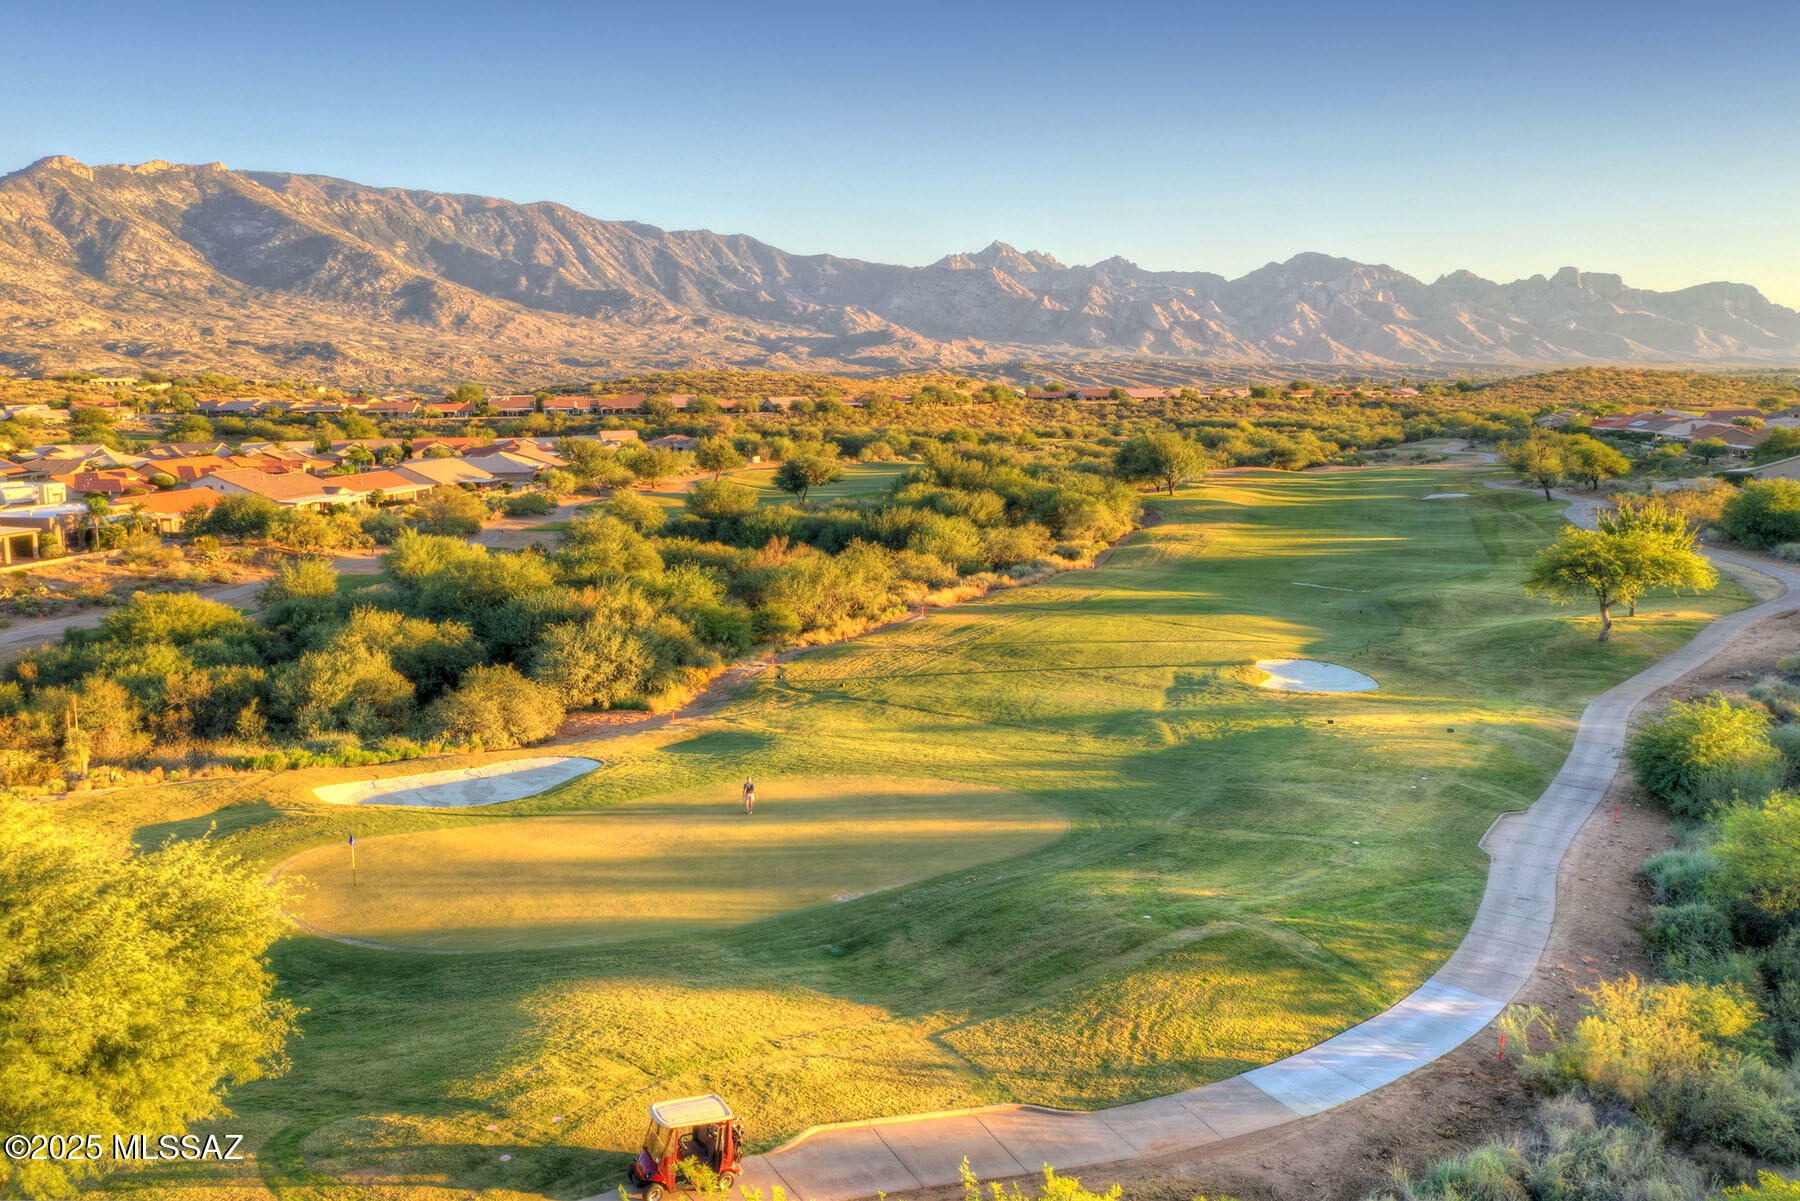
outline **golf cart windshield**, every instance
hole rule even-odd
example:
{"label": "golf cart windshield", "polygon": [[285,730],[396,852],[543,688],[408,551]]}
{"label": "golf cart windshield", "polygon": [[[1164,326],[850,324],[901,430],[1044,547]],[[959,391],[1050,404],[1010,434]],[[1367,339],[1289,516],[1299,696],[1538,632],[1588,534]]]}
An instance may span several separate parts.
{"label": "golf cart windshield", "polygon": [[651,1157],[659,1161],[666,1159],[674,1153],[678,1144],[679,1132],[661,1125],[653,1121],[650,1126],[645,1138],[644,1149]]}

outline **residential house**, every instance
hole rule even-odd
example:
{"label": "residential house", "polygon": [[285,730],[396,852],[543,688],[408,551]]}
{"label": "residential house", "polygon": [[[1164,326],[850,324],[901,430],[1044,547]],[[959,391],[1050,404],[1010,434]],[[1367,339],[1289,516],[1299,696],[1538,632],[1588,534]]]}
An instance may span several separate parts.
{"label": "residential house", "polygon": [[[628,393],[614,396],[598,396],[589,398],[593,410],[603,412],[640,412],[648,398],[644,393]],[[685,407],[685,403],[677,407]]]}
{"label": "residential house", "polygon": [[595,398],[583,395],[577,396],[554,396],[546,397],[543,402],[543,411],[548,414],[573,415],[591,413],[595,408]]}
{"label": "residential house", "polygon": [[1800,454],[1758,465],[1729,469],[1720,474],[1738,479],[1782,479],[1800,481]]}
{"label": "residential house", "polygon": [[175,489],[126,498],[126,513],[140,512],[154,519],[158,531],[162,533],[180,533],[197,510],[210,511],[221,498],[221,493],[209,486]]}
{"label": "residential house", "polygon": [[235,468],[208,474],[200,478],[199,484],[213,489],[225,495],[259,495],[285,508],[318,509],[333,503],[340,503],[344,498],[330,492],[324,482],[303,472],[271,473],[254,468]]}
{"label": "residential house", "polygon": [[491,397],[489,401],[490,406],[497,415],[513,417],[527,415],[536,411],[536,396],[530,393],[524,393]]}
{"label": "residential house", "polygon": [[471,402],[430,402],[423,405],[423,417],[434,420],[466,418],[475,416],[476,406]]}
{"label": "residential house", "polygon": [[371,416],[401,418],[418,416],[421,410],[421,402],[410,398],[389,398],[371,402],[362,408],[363,412]]}
{"label": "residential house", "polygon": [[[509,484],[530,483],[543,471],[551,466],[538,457],[505,451],[485,450],[477,454],[471,454],[460,461],[469,467],[485,472],[501,482]],[[453,460],[437,460],[437,462],[447,462]]]}
{"label": "residential house", "polygon": [[498,477],[460,458],[440,458],[436,459],[411,459],[392,470],[433,486],[469,486],[480,488],[497,486],[502,482]]}
{"label": "residential house", "polygon": [[692,451],[698,446],[698,439],[688,435],[671,434],[649,440],[645,445],[651,448],[659,448],[677,451]]}
{"label": "residential house", "polygon": [[326,477],[322,482],[347,500],[367,502],[378,492],[385,501],[412,501],[431,491],[436,485],[403,473],[397,468]]}

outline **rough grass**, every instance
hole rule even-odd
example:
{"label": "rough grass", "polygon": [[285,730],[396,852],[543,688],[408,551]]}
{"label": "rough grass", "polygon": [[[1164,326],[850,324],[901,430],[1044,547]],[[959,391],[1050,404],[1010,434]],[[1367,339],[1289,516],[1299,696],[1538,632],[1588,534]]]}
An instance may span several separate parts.
{"label": "rough grass", "polygon": [[[481,816],[579,813],[692,788],[728,788],[744,776],[889,775],[975,782],[1040,800],[1068,817],[1069,833],[1038,851],[949,871],[923,882],[742,926],[557,951],[453,956],[377,952],[296,936],[274,955],[285,991],[309,1009],[288,1076],[238,1089],[230,1128],[249,1134],[262,1180],[284,1197],[462,1195],[581,1197],[616,1182],[650,1099],[719,1087],[746,1116],[752,1142],[765,1147],[813,1123],[1007,1099],[1086,1105],[1125,1101],[1231,1074],[1369,1017],[1426,979],[1463,935],[1487,871],[1476,841],[1495,814],[1533,801],[1566,753],[1581,704],[1748,599],[1732,582],[1706,598],[1654,601],[1599,646],[1593,617],[1524,597],[1517,586],[1527,554],[1553,537],[1562,508],[1525,493],[1486,490],[1472,473],[1401,468],[1296,475],[1246,472],[1158,502],[1168,516],[1096,570],[1005,593],[794,661],[707,722],[584,748],[608,770]],[[341,843],[346,815],[307,800],[311,785],[358,774],[338,769],[74,798],[61,811],[102,837],[197,833],[217,816],[227,844],[270,867],[312,846]],[[1255,687],[1255,658],[1318,657],[1374,675],[1381,691],[1340,696],[1275,693]],[[454,828],[466,814],[357,811],[358,835]],[[163,1197],[211,1169],[119,1181]],[[1417,499],[1437,490],[1474,493],[1452,504]]]}
{"label": "rough grass", "polygon": [[467,824],[361,839],[353,877],[348,845],[328,843],[290,859],[281,874],[298,889],[291,910],[316,930],[401,946],[447,950],[552,948],[687,933],[752,922],[797,909],[845,900],[1039,847],[1067,829],[1062,816],[1041,802],[982,786],[889,777],[763,779],[756,813],[745,814],[736,781],[611,805],[595,813],[494,822],[476,815]]}

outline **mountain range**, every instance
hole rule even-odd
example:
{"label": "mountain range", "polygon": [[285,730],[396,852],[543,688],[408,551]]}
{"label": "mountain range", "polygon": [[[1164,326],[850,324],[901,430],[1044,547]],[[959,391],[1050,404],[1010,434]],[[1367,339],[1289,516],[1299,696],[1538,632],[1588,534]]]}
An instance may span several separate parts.
{"label": "mountain range", "polygon": [[1239,276],[1144,269],[1119,257],[1080,267],[1000,243],[918,267],[786,252],[752,238],[591,218],[563,205],[370,186],[327,177],[165,163],[92,167],[59,155],[0,178],[0,365],[31,373],[75,368],[209,370],[378,384],[484,380],[521,386],[657,368],[738,366],[878,373],[917,369],[990,370],[1046,358],[1100,363],[1169,360],[1275,367],[1296,362],[1391,374],[1445,363],[1520,366],[1640,362],[1737,364],[1800,362],[1800,314],[1739,283],[1711,283],[1665,293],[1628,287],[1618,276],[1567,269],[1502,284],[1460,270],[1427,283],[1390,267],[1307,253]]}

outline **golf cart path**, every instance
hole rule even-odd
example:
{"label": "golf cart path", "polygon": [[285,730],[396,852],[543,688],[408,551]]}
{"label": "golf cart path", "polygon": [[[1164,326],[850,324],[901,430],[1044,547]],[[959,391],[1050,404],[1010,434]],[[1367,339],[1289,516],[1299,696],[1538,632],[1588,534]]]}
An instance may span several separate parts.
{"label": "golf cart path", "polygon": [[[1749,627],[1766,618],[1800,609],[1800,574],[1777,564],[1708,549],[1709,558],[1767,575],[1783,589],[1776,597],[1712,622],[1683,647],[1596,698],[1583,712],[1573,747],[1559,772],[1533,806],[1498,817],[1480,842],[1492,857],[1488,883],[1474,922],[1454,954],[1425,984],[1384,1012],[1308,1050],[1229,1079],[1180,1093],[1093,1112],[1066,1111],[1031,1105],[1004,1105],[815,1127],[765,1155],[748,1158],[740,1185],[769,1191],[780,1186],[793,1201],[843,1201],[958,1183],[963,1157],[983,1180],[1034,1174],[1046,1164],[1064,1170],[1195,1149],[1319,1113],[1381,1088],[1460,1046],[1490,1024],[1531,976],[1548,941],[1555,913],[1558,869],[1575,835],[1604,794],[1616,771],[1631,712],[1647,697],[1713,659]],[[1567,495],[1569,520],[1590,528],[1601,502]]]}

